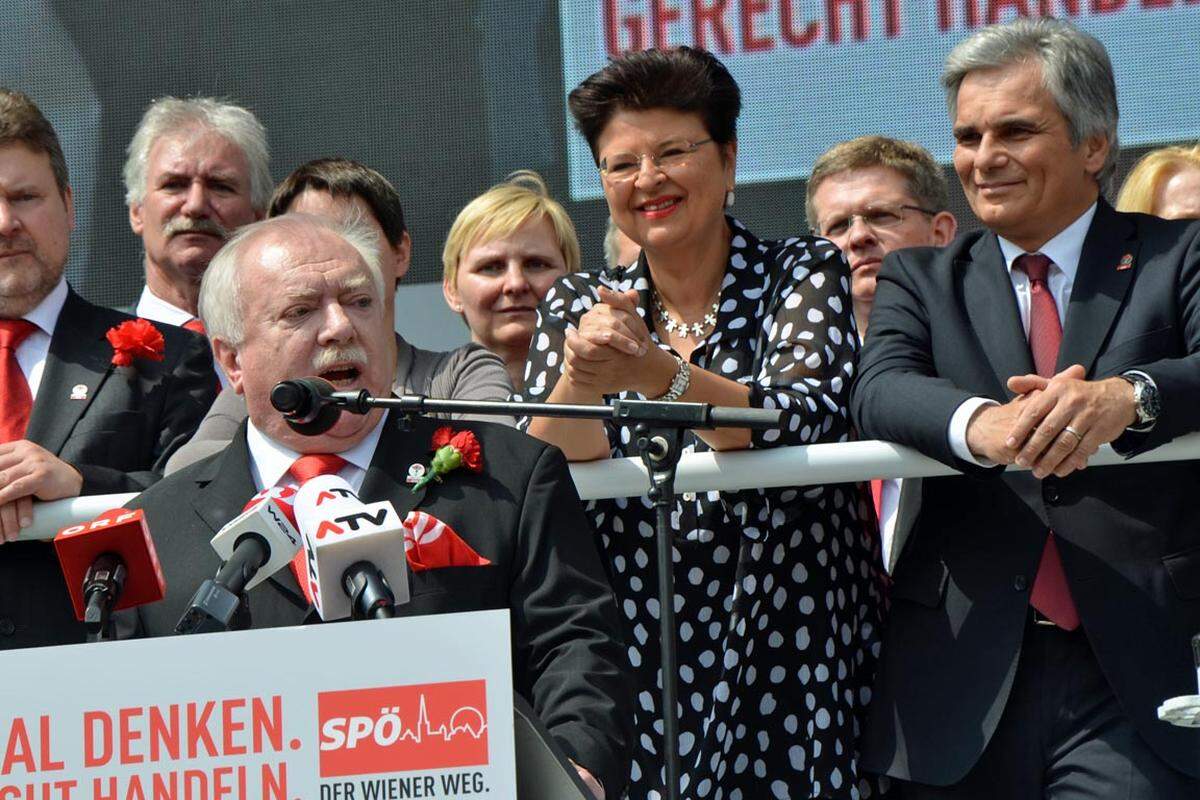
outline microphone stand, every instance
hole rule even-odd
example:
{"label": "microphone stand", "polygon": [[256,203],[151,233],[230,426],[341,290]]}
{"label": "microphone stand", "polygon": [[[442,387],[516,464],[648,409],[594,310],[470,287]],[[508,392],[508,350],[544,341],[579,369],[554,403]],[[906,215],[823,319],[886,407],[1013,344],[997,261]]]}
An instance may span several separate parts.
{"label": "microphone stand", "polygon": [[119,556],[113,553],[104,553],[96,558],[85,575],[82,591],[85,603],[84,619],[87,643],[109,640],[113,638],[110,621],[112,610],[123,590],[127,575],[127,568]]}
{"label": "microphone stand", "polygon": [[407,395],[396,398],[373,397],[365,390],[353,392],[329,392],[316,401],[361,415],[379,407],[400,411],[402,429],[406,429],[414,414],[459,414],[509,416],[529,416],[609,420],[619,425],[633,426],[633,441],[649,473],[650,485],[647,495],[655,506],[662,686],[661,695],[667,799],[679,799],[679,749],[676,633],[674,601],[673,545],[669,519],[674,501],[674,485],[684,429],[710,429],[722,427],[768,429],[781,427],[781,410],[713,406],[709,404],[616,399],[609,405],[554,404],[432,399],[422,395]]}
{"label": "microphone stand", "polygon": [[259,534],[248,534],[238,541],[230,558],[219,569],[215,577],[204,581],[197,590],[175,629],[175,633],[185,635],[228,631],[235,625],[239,628],[249,628],[249,608],[243,601],[245,587],[270,556],[270,547]]}

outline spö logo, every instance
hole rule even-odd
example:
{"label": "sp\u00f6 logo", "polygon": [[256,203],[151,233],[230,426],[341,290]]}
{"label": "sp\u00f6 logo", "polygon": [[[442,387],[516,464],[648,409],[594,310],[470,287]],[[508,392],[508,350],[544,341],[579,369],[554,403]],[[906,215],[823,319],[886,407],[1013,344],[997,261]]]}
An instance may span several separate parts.
{"label": "sp\u00f6 logo", "polygon": [[320,738],[319,769],[321,778],[484,765],[488,764],[486,681],[477,680],[327,692],[318,693],[318,719]]}

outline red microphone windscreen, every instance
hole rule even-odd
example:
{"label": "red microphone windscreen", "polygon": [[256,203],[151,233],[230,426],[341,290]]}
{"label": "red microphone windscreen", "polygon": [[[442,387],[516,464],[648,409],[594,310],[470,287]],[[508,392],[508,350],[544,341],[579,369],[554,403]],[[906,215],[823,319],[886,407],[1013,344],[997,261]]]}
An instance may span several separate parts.
{"label": "red microphone windscreen", "polygon": [[109,552],[119,556],[125,565],[127,573],[124,588],[113,609],[120,610],[162,600],[166,586],[161,566],[142,510],[111,509],[90,522],[69,526],[59,531],[53,541],[77,618],[82,621],[84,612],[83,584],[87,571],[99,556]]}

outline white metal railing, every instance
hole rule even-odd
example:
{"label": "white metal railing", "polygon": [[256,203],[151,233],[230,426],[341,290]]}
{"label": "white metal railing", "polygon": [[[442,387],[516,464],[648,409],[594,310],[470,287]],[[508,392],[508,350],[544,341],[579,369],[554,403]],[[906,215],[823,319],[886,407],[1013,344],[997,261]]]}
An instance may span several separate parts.
{"label": "white metal railing", "polygon": [[[717,453],[713,452],[686,454],[681,458],[676,481],[677,493],[850,482],[878,478],[909,478],[954,475],[957,471],[906,447],[880,441],[863,441],[839,444],[824,444]],[[638,458],[624,458],[571,465],[571,474],[582,499],[595,499],[644,495],[648,485],[647,472]],[[50,539],[63,527],[93,518],[106,510],[126,504],[135,494],[117,494],[83,497],[35,504],[33,525],[22,531],[21,539]],[[1127,464],[1200,459],[1200,434],[1190,434],[1128,461],[1105,445],[1090,461],[1089,468]]]}

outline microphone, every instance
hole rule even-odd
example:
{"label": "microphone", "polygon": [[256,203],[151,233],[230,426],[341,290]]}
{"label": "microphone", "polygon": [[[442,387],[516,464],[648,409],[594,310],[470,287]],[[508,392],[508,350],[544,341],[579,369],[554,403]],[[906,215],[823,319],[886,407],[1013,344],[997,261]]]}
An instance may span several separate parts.
{"label": "microphone", "polygon": [[165,579],[142,511],[117,508],[103,513],[93,521],[65,527],[54,537],[54,545],[72,602],[77,619],[84,622],[90,639],[106,639],[111,612],[162,600],[165,593]]}
{"label": "microphone", "polygon": [[302,486],[297,494],[294,509],[307,556],[308,574],[314,605],[322,620],[385,618],[394,616],[394,605],[409,600],[408,569],[402,521],[390,501],[363,504],[347,482],[337,476],[327,475],[311,479]]}
{"label": "microphone", "polygon": [[328,382],[320,378],[312,377],[284,381],[277,384],[271,391],[270,400],[273,407],[282,414],[289,427],[303,435],[312,436],[324,433],[333,427],[341,415],[341,409],[333,403],[334,387]]}
{"label": "microphone", "polygon": [[[215,577],[202,583],[176,626],[176,634],[206,633],[229,630],[234,617],[243,606],[243,594],[286,566],[300,549],[300,537],[278,497],[266,496],[252,499],[244,511],[224,526],[211,540],[211,545],[224,562]],[[248,627],[247,618],[239,627]]]}

